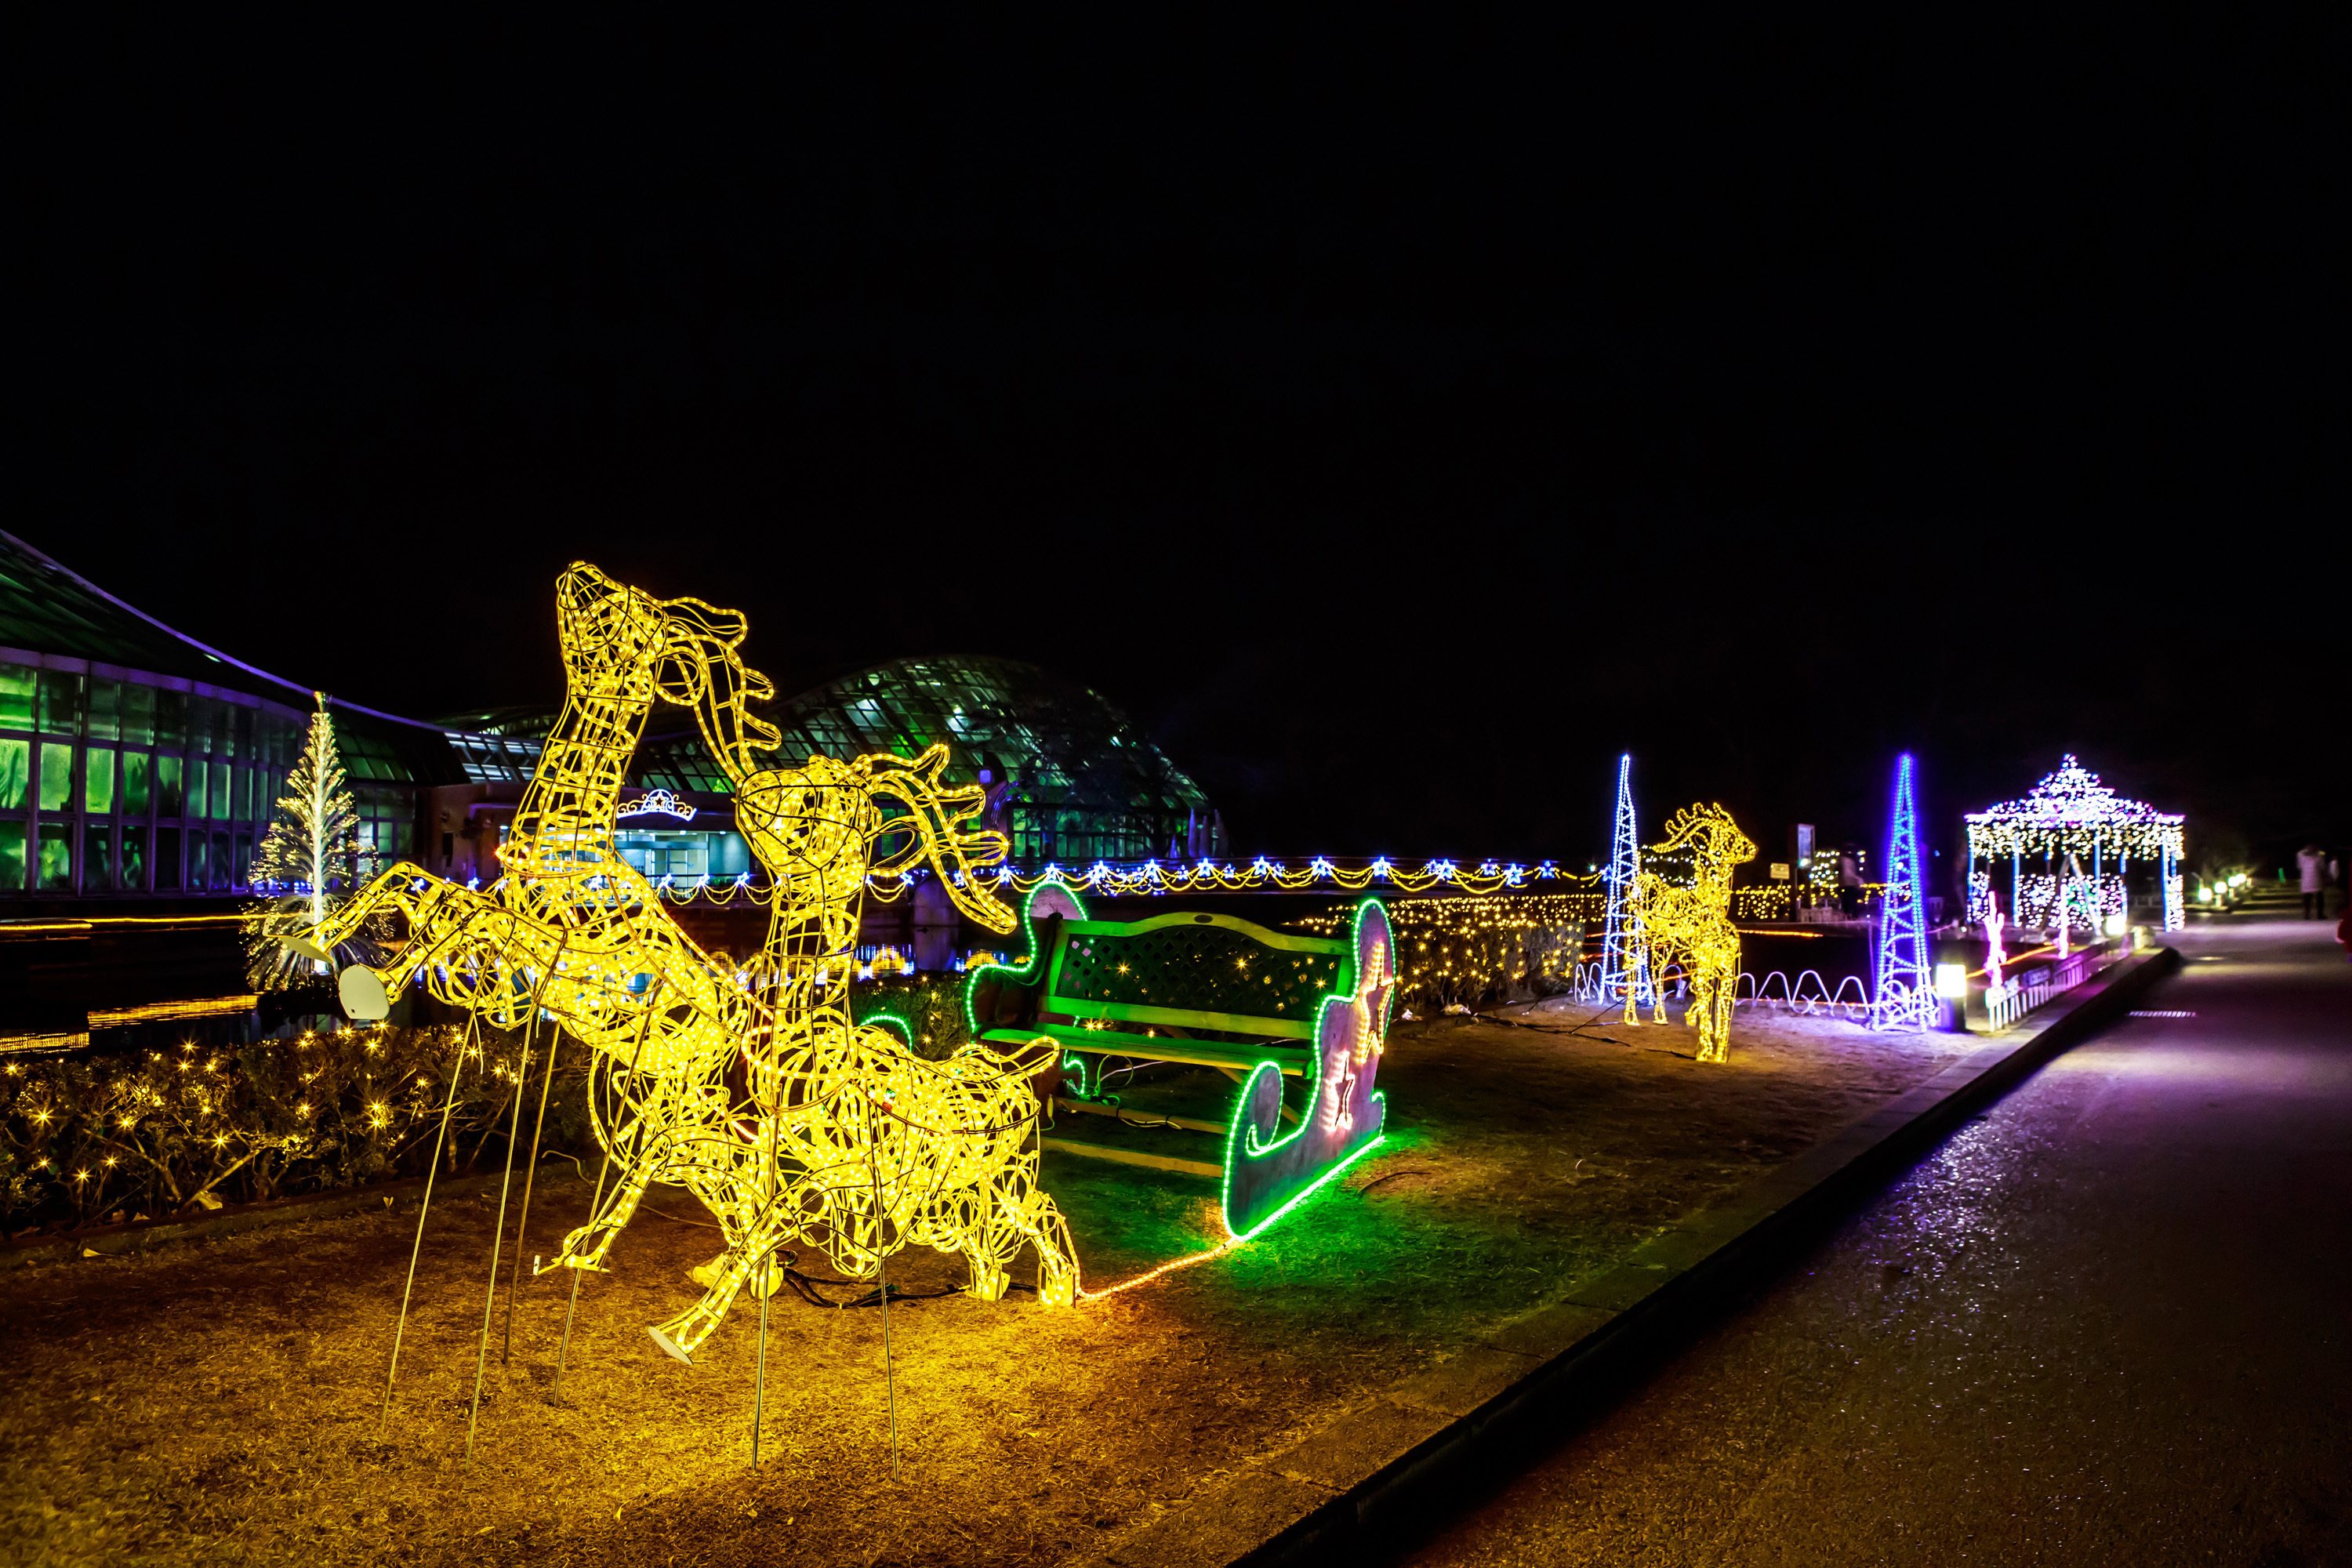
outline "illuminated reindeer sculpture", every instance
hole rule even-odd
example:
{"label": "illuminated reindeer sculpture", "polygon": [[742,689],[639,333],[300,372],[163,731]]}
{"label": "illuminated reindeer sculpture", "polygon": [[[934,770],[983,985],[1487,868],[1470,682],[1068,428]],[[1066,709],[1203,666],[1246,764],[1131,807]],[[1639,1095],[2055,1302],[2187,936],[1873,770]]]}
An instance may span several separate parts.
{"label": "illuminated reindeer sculpture", "polygon": [[[345,972],[346,994],[412,983],[498,1026],[516,1028],[540,1008],[598,1054],[588,1097],[592,1122],[621,1178],[548,1267],[598,1269],[650,1182],[684,1184],[714,1211],[729,1243],[696,1307],[649,1331],[683,1360],[715,1329],[753,1270],[785,1240],[814,1238],[845,1269],[865,1276],[908,1240],[966,1254],[978,1294],[994,1300],[1007,1286],[1003,1264],[1025,1239],[1039,1246],[1042,1298],[1066,1305],[1076,1277],[1060,1217],[1035,1183],[1034,1070],[975,1047],[945,1063],[926,1063],[887,1030],[853,1026],[842,991],[867,869],[901,873],[926,860],[972,919],[1004,931],[1013,912],[978,893],[969,871],[1003,855],[1000,837],[962,833],[982,792],[941,787],[942,747],[910,765],[890,756],[762,771],[754,757],[777,733],[745,710],[773,689],[739,658],[742,617],[694,600],[657,601],[578,563],[559,580],[559,629],[567,671],[567,700],[500,855],[506,874],[478,893],[404,864],[387,871],[312,937],[314,957],[382,910],[405,917],[408,941],[381,969]],[[687,938],[613,841],[618,790],[655,700],[692,706],[740,795],[738,825],[777,879],[769,942],[747,970]],[[886,821],[879,800],[896,799],[908,815]],[[877,840],[905,840],[877,865]]]}
{"label": "illuminated reindeer sculpture", "polygon": [[[1694,805],[1680,812],[1667,824],[1667,838],[1652,848],[1660,854],[1687,849],[1694,855],[1695,884],[1689,887],[1672,886],[1649,870],[1638,872],[1635,899],[1640,941],[1648,950],[1649,973],[1660,976],[1668,962],[1680,959],[1689,978],[1690,998],[1686,1017],[1699,1032],[1697,1060],[1718,1063],[1727,1059],[1728,1029],[1738,968],[1738,935],[1728,916],[1732,867],[1754,859],[1756,847],[1720,805]],[[1664,1017],[1663,985],[1654,1006],[1654,1023]]]}
{"label": "illuminated reindeer sculpture", "polygon": [[600,1051],[632,1057],[656,1075],[723,1052],[747,1026],[752,1008],[730,963],[703,951],[666,915],[643,876],[618,853],[614,821],[627,766],[654,701],[699,702],[704,684],[722,669],[754,697],[770,694],[763,679],[743,668],[733,652],[744,631],[741,616],[691,599],[663,602],[615,583],[587,563],[573,563],[558,581],[558,629],[567,673],[567,696],[499,855],[504,872],[489,888],[475,891],[404,862],[383,872],[310,939],[321,954],[379,912],[394,911],[405,921],[406,940],[398,953],[373,971],[345,971],[347,996],[365,1005],[369,973],[392,994],[421,976],[429,993],[503,1029],[521,1026],[536,1005],[557,1015],[574,1036]]}
{"label": "illuminated reindeer sculpture", "polygon": [[[728,1250],[698,1275],[710,1288],[695,1308],[653,1331],[657,1341],[683,1360],[713,1331],[745,1282],[768,1280],[767,1261],[783,1241],[806,1240],[853,1278],[876,1277],[887,1255],[910,1243],[967,1258],[972,1295],[993,1301],[1009,1289],[1008,1265],[1024,1244],[1036,1247],[1041,1302],[1066,1307],[1074,1301],[1078,1276],[1063,1216],[1038,1184],[1034,1074],[1054,1065],[1050,1047],[1028,1060],[973,1042],[940,1062],[921,1058],[898,1031],[850,1018],[846,985],[869,874],[902,875],[923,862],[968,917],[999,933],[1013,929],[1014,912],[979,890],[971,871],[1003,858],[1002,836],[965,830],[985,804],[982,787],[943,784],[948,748],[936,744],[912,762],[887,753],[845,762],[817,754],[793,770],[756,766],[774,732],[714,681],[699,711],[709,749],[733,783],[737,826],[774,882],[767,942],[751,966],[761,1016],[742,1051],[741,1110],[698,1129],[674,1158],[684,1180],[720,1220]],[[904,807],[905,816],[885,816],[884,800]]]}
{"label": "illuminated reindeer sculpture", "polygon": [[740,616],[690,599],[662,602],[576,563],[557,582],[558,631],[567,678],[566,699],[499,854],[504,872],[490,887],[475,891],[404,862],[385,871],[296,950],[319,959],[378,912],[394,911],[405,921],[406,942],[382,967],[344,971],[346,1005],[380,1015],[383,998],[366,994],[373,985],[394,995],[421,976],[428,993],[501,1029],[520,1028],[541,1008],[608,1063],[626,1063],[642,1090],[596,1123],[597,1134],[624,1167],[613,1202],[590,1222],[596,1244],[584,1253],[567,1246],[566,1265],[595,1268],[631,1215],[682,1105],[697,1103],[693,1083],[708,1063],[726,1061],[753,1027],[758,1007],[725,954],[709,954],[679,929],[614,842],[614,814],[629,760],[655,700],[699,703],[715,681],[733,703],[771,695],[771,688],[735,654],[745,627]]}

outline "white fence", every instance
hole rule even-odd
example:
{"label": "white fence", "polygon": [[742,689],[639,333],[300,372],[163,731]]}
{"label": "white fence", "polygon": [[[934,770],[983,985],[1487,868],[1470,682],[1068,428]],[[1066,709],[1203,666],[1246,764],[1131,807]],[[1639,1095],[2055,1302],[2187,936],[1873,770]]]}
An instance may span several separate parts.
{"label": "white fence", "polygon": [[2105,942],[2074,952],[2063,960],[2029,969],[1986,993],[1991,1029],[1998,1033],[2054,996],[2073,988],[2130,952],[2128,942]]}

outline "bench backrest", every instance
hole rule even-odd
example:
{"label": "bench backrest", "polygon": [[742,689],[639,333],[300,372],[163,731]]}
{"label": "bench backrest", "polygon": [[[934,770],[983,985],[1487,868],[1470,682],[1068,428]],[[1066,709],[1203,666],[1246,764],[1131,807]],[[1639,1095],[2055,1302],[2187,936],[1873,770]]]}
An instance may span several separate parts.
{"label": "bench backrest", "polygon": [[1228,915],[1178,912],[1133,922],[1065,921],[1048,971],[1043,1007],[1049,1012],[1134,1024],[1207,1029],[1305,1040],[1312,1037],[1321,999],[1353,984],[1347,942],[1281,933]]}

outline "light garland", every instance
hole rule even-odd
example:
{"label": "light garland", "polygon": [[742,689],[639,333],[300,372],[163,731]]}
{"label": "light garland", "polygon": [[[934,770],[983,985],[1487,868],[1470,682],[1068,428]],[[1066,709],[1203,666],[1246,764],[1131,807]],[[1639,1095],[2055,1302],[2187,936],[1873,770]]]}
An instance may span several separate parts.
{"label": "light garland", "polygon": [[[2121,889],[2123,871],[2132,858],[2158,861],[2166,930],[2179,929],[2184,922],[2179,864],[2184,853],[2185,816],[2160,812],[2145,803],[2120,796],[2067,752],[2059,768],[2041,780],[2026,796],[1965,816],[1972,888],[1971,915],[1980,914],[1975,870],[1979,860],[1989,863],[1984,889],[1989,890],[1993,868],[2005,858],[2011,864],[2011,919],[2021,925],[2045,914],[2053,921],[2071,921],[2073,911],[2105,909],[2111,866],[2115,888]],[[2053,887],[2041,898],[2028,897],[2022,861],[2029,857],[2042,857],[2053,867],[2049,877],[2086,878],[2094,892],[2084,895]]]}

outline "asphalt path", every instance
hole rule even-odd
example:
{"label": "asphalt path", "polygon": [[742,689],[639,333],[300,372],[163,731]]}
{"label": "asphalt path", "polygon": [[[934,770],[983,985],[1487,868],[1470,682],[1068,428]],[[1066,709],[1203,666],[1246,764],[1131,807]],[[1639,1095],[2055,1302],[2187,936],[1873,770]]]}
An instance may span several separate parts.
{"label": "asphalt path", "polygon": [[1457,1521],[1400,1560],[1422,1568],[1501,1564],[2261,1564],[2352,1563],[2352,968],[2332,940],[2332,922],[2245,921],[2177,934],[2184,970],[2145,995],[2137,1013],[2046,1065],[1600,1416],[1462,1504]]}

